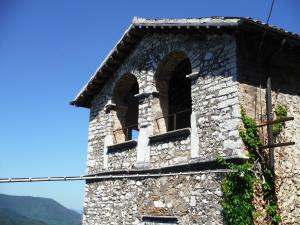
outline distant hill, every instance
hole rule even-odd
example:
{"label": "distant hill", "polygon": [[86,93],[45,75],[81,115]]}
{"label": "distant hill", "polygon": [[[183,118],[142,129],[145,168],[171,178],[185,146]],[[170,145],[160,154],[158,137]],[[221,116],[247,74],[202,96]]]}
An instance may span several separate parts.
{"label": "distant hill", "polygon": [[14,211],[7,209],[0,209],[0,224],[3,225],[47,225],[47,224],[41,221],[33,219],[28,218],[19,214]]}
{"label": "distant hill", "polygon": [[15,196],[0,194],[0,224],[3,225],[80,225],[82,216],[78,213],[72,210],[66,208],[58,203],[52,199],[46,198],[33,197],[25,196]]}

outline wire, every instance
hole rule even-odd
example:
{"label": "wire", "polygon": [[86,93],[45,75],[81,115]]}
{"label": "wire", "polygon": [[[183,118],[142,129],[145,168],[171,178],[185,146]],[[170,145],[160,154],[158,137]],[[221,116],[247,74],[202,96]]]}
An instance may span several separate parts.
{"label": "wire", "polygon": [[264,31],[259,47],[258,54],[258,58],[261,54],[260,55],[262,47],[263,44],[267,29],[267,25],[269,24],[269,20],[270,20],[272,14],[273,8],[275,1],[276,0],[272,0],[271,7],[270,7],[266,23],[266,27],[265,27]]}
{"label": "wire", "polygon": [[267,25],[269,22],[269,20],[271,16],[273,8],[275,1],[276,0],[273,0],[270,8],[269,13],[267,20]]}
{"label": "wire", "polygon": [[8,183],[25,182],[29,182],[58,181],[68,181],[89,180],[100,180],[113,179],[134,178],[148,178],[167,177],[171,176],[188,175],[196,175],[214,173],[222,173],[237,172],[236,170],[226,169],[217,169],[213,170],[194,171],[182,172],[160,173],[151,174],[153,173],[141,174],[137,173],[133,174],[107,175],[98,175],[76,176],[54,177],[48,177],[26,178],[0,178],[0,183]]}
{"label": "wire", "polygon": [[[257,63],[260,64],[261,60],[261,58],[259,58],[263,55],[261,53],[265,37],[267,31],[267,27],[272,14],[273,8],[275,1],[276,0],[272,0],[272,2],[269,11],[267,19],[265,28],[263,33],[262,38],[260,42],[258,50]],[[261,122],[263,120],[262,116],[262,103],[261,99],[262,93],[262,86],[261,88],[262,80],[262,76],[261,71],[259,71],[259,75],[260,85],[259,89],[260,105],[260,118]],[[255,116],[256,118],[256,115]]]}

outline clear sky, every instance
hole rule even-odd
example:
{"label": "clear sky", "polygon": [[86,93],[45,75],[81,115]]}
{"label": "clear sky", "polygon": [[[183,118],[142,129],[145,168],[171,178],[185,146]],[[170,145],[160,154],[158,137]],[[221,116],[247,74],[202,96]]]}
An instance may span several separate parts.
{"label": "clear sky", "polygon": [[[88,109],[71,107],[69,103],[87,81],[130,24],[133,16],[156,18],[170,17],[174,18],[214,16],[248,16],[265,21],[271,4],[271,0],[134,0],[111,0],[107,1],[93,0],[86,1],[72,0],[51,0],[46,1],[32,0],[0,0],[0,94],[1,98],[0,115],[0,177],[22,177],[80,175],[85,174],[88,126]],[[84,182],[60,182],[0,184],[0,193],[50,197],[70,208],[81,209],[83,204]],[[276,0],[270,23],[300,34],[300,0]]]}

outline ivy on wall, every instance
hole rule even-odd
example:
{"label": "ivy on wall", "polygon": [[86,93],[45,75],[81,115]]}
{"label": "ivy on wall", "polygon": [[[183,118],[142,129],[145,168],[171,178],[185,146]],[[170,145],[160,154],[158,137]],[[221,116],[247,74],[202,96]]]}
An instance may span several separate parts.
{"label": "ivy on wall", "polygon": [[[287,117],[287,108],[284,106],[279,105],[275,108],[274,112],[276,117],[276,119],[281,119]],[[281,132],[283,130],[284,124],[282,121],[281,123],[279,123],[273,124],[272,132],[273,134],[274,139],[278,137],[278,136]]]}
{"label": "ivy on wall", "polygon": [[[266,203],[264,206],[267,214],[267,224],[271,224],[275,225],[280,223],[281,219],[280,215],[277,214],[277,201],[275,191],[275,182],[274,175],[268,164],[268,154],[260,154],[259,150],[263,143],[260,137],[260,133],[257,127],[255,120],[248,116],[247,116],[245,111],[243,108],[241,112],[244,128],[240,129],[240,135],[246,146],[249,153],[247,162],[240,164],[236,164],[225,161],[223,158],[218,157],[219,163],[233,171],[226,175],[221,184],[224,194],[222,203],[225,213],[226,220],[229,225],[252,225],[257,215],[256,214],[255,207],[253,205],[254,185],[262,185],[263,198]],[[274,111],[277,119],[283,118],[287,116],[287,111],[286,107],[278,105]],[[275,139],[278,136],[284,127],[284,123],[278,123],[273,126],[272,134]],[[258,167],[262,176],[257,176],[256,171]],[[262,165],[259,167],[256,165]]]}

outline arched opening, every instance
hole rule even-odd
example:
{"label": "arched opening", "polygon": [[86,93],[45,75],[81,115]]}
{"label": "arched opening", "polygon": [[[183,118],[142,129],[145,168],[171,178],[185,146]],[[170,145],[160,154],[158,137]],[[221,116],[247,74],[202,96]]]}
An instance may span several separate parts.
{"label": "arched opening", "polygon": [[154,113],[156,122],[155,133],[162,133],[183,128],[190,127],[191,101],[191,81],[185,76],[191,73],[191,64],[186,54],[178,51],[174,51],[167,56],[162,62],[158,68],[155,78],[156,86],[159,93],[158,99],[156,100],[154,108]]}
{"label": "arched opening", "polygon": [[131,140],[138,136],[138,99],[133,95],[138,94],[139,90],[138,83],[135,76],[131,74],[124,74],[116,84],[113,94],[112,100],[115,105],[115,109],[112,116],[113,120],[114,138],[115,143],[121,143],[125,141]]}

